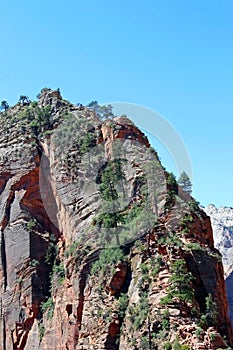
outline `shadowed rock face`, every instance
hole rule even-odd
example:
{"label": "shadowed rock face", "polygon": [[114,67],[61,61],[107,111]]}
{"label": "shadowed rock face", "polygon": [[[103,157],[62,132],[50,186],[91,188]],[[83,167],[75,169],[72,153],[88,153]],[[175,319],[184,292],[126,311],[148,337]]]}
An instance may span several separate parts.
{"label": "shadowed rock face", "polygon": [[[184,193],[175,199],[168,194],[166,180],[168,175],[160,165],[156,152],[148,153],[150,146],[146,137],[128,118],[119,117],[101,122],[95,112],[85,108],[81,110],[77,107],[62,99],[59,92],[46,89],[41,94],[38,105],[23,106],[17,105],[0,115],[2,122],[0,146],[0,220],[1,224],[0,279],[1,286],[0,311],[0,350],[91,349],[162,349],[166,341],[174,342],[177,335],[181,344],[185,344],[194,349],[214,349],[226,347],[223,336],[231,343],[232,333],[227,314],[227,301],[221,259],[217,250],[213,248],[213,237],[209,218],[201,210],[197,213],[190,212]],[[184,261],[188,273],[193,275],[192,287],[194,294],[193,301],[180,303],[176,296],[170,303],[164,305],[161,300],[168,293],[171,282],[173,263],[180,260]],[[206,311],[205,299],[210,293],[216,305],[216,318],[214,324],[203,325],[202,333],[197,338],[198,320]],[[116,188],[118,195],[115,204],[102,199],[105,195],[113,195]]]}

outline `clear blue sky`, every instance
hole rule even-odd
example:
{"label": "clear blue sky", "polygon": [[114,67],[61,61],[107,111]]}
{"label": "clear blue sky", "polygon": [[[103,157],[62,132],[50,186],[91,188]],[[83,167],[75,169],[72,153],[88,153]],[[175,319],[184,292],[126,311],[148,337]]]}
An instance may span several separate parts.
{"label": "clear blue sky", "polygon": [[[16,1],[8,0],[1,3],[0,33],[1,37],[0,74],[0,100],[6,100],[11,104],[15,104],[21,94],[26,94],[33,100],[42,87],[60,88],[64,97],[74,102],[81,102],[85,104],[95,99],[100,102],[119,101],[136,103],[156,110],[170,122],[181,136],[189,152],[193,168],[194,196],[204,205],[210,204],[233,206],[233,8],[233,0],[133,0],[87,0],[83,1],[75,0],[32,0]],[[166,155],[160,154],[161,158],[166,162]]]}

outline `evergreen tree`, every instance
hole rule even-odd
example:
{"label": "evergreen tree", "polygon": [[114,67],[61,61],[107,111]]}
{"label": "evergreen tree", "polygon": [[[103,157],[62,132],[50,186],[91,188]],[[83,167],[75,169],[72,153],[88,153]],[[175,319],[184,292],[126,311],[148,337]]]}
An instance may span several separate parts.
{"label": "evergreen tree", "polygon": [[[119,201],[121,196],[120,195],[119,186],[121,186],[121,182],[124,178],[124,173],[122,169],[122,159],[115,159],[114,161],[110,161],[105,168],[101,175],[99,188],[100,190],[102,199],[107,202],[102,204],[101,212],[97,220],[99,226],[107,229],[116,228],[121,221],[123,220],[122,215],[119,211],[120,204]],[[116,241],[119,246],[120,243],[118,233],[116,230]],[[107,231],[110,232],[110,230]]]}
{"label": "evergreen tree", "polygon": [[7,100],[6,102],[5,100],[1,102],[1,107],[0,105],[1,110],[7,111],[5,110],[9,109],[9,103],[8,105]]}
{"label": "evergreen tree", "polygon": [[19,99],[19,103],[23,105],[31,103],[30,102],[30,101],[29,97],[25,95],[21,95]]}
{"label": "evergreen tree", "polygon": [[92,148],[96,146],[96,139],[95,134],[89,131],[84,137],[81,141],[80,150],[82,155],[83,154],[88,153]]}
{"label": "evergreen tree", "polygon": [[176,179],[173,173],[170,173],[167,178],[167,184],[169,193],[174,194],[172,195],[177,195],[178,193],[178,187]]}
{"label": "evergreen tree", "polygon": [[90,109],[94,111],[97,116],[101,119],[112,118],[114,115],[112,111],[113,108],[112,105],[99,105],[98,101],[92,101],[86,106]]}
{"label": "evergreen tree", "polygon": [[178,185],[175,177],[173,173],[170,173],[167,178],[167,192],[168,196],[166,201],[165,208],[169,208],[173,205],[177,194],[178,194]]}
{"label": "evergreen tree", "polygon": [[178,299],[179,300],[180,308],[180,313],[182,310],[182,306],[187,305],[188,302],[192,302],[194,297],[194,292],[191,284],[193,280],[193,277],[191,273],[187,271],[186,262],[182,259],[178,259],[172,264],[171,268],[171,272],[172,274],[169,280],[170,284],[167,296],[162,299],[162,303],[167,304],[165,303],[170,303],[174,301],[174,299]]}
{"label": "evergreen tree", "polygon": [[178,180],[178,184],[181,186],[184,191],[190,194],[192,193],[192,184],[189,177],[185,171],[183,171],[180,176]]}
{"label": "evergreen tree", "polygon": [[217,322],[217,318],[218,314],[217,305],[213,298],[211,294],[209,293],[205,300],[206,305],[206,309],[204,314],[201,316],[200,325],[205,329],[209,327],[211,327],[216,326]]}

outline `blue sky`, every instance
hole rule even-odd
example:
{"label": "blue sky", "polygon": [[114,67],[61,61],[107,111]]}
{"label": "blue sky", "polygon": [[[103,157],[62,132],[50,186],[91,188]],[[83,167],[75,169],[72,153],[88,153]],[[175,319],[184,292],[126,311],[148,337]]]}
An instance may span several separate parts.
{"label": "blue sky", "polygon": [[[101,103],[110,102],[126,102],[135,103],[155,110],[171,123],[183,140],[190,155],[193,169],[194,196],[204,205],[211,204],[233,206],[233,30],[233,2],[229,0],[148,0],[142,1],[80,0],[51,0],[15,1],[9,0],[1,4],[0,34],[1,38],[0,73],[0,100],[6,100],[11,104],[15,104],[21,94],[26,94],[33,100],[42,87],[60,88],[64,98],[85,104],[95,99]],[[161,148],[161,157],[168,170],[174,171],[168,156]]]}

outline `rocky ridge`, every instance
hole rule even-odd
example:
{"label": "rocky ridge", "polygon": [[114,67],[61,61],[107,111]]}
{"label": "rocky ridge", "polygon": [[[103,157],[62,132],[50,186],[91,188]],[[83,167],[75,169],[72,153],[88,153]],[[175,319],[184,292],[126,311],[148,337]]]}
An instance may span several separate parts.
{"label": "rocky ridge", "polygon": [[180,189],[173,177],[164,170],[155,151],[151,149],[148,141],[144,134],[126,117],[118,117],[101,120],[95,110],[76,106],[63,99],[58,91],[43,88],[38,100],[26,106],[18,104],[1,114],[0,173],[0,214],[1,228],[0,279],[1,286],[0,311],[0,350],[91,349],[171,349],[178,346],[182,349],[210,349],[229,348],[233,341],[233,337],[228,315],[228,308],[221,257],[214,245],[211,225],[208,217],[198,206],[196,202]]}

